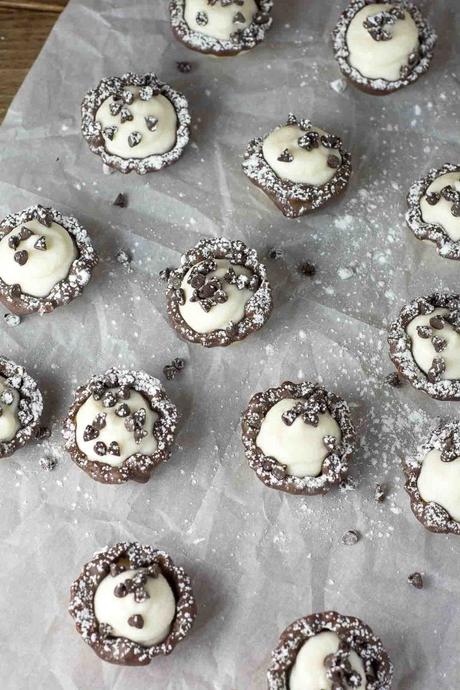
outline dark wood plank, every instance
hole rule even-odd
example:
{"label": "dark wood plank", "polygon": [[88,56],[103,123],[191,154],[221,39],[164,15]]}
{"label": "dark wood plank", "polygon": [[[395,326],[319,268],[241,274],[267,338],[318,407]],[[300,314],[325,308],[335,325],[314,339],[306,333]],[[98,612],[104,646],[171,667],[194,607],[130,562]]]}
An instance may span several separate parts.
{"label": "dark wood plank", "polygon": [[52,0],[52,2],[43,2],[39,0],[28,0],[4,2],[0,0],[0,122],[2,121],[11,101],[39,52],[60,13],[68,0]]}

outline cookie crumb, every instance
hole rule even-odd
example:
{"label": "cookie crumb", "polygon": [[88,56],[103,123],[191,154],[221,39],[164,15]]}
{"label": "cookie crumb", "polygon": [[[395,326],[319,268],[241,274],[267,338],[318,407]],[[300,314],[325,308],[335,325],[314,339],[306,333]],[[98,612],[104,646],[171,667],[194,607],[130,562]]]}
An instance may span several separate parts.
{"label": "cookie crumb", "polygon": [[52,471],[56,468],[57,464],[57,459],[53,457],[49,456],[44,456],[40,458],[39,463],[41,468],[46,471]]}
{"label": "cookie crumb", "polygon": [[379,483],[375,485],[374,496],[374,500],[379,503],[382,503],[385,499],[386,497],[385,486]]}
{"label": "cookie crumb", "polygon": [[4,319],[6,323],[9,327],[14,327],[18,326],[21,322],[21,319],[19,315],[9,313],[5,313],[7,314],[4,314]]}
{"label": "cookie crumb", "polygon": [[186,61],[177,61],[176,64],[178,71],[185,74],[192,72],[192,64]]}
{"label": "cookie crumb", "polygon": [[393,372],[385,376],[384,380],[386,384],[390,385],[394,387],[401,387],[402,385],[402,381],[397,372]]}
{"label": "cookie crumb", "polygon": [[355,545],[360,539],[360,534],[357,530],[351,529],[353,530],[349,530],[343,534],[342,538],[342,542],[343,544],[348,546]]}
{"label": "cookie crumb", "polygon": [[167,380],[173,380],[179,372],[183,370],[185,366],[185,361],[181,358],[175,358],[170,364],[166,365],[163,369],[163,373]]}
{"label": "cookie crumb", "polygon": [[37,440],[41,440],[49,438],[51,435],[51,431],[48,427],[44,426],[40,426],[36,429],[35,433],[35,437]]}
{"label": "cookie crumb", "polygon": [[306,276],[313,277],[316,273],[316,269],[315,265],[309,262],[303,262],[299,267],[299,272]]}
{"label": "cookie crumb", "polygon": [[282,251],[278,249],[274,248],[270,248],[267,252],[267,255],[269,259],[273,260],[277,260],[281,258],[282,256]]}

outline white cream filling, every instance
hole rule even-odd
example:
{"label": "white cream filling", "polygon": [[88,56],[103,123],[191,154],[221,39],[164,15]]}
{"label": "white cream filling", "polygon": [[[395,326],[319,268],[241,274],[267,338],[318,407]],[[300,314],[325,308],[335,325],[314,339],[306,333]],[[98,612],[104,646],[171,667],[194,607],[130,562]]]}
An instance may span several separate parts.
{"label": "white cream filling", "polygon": [[[50,227],[44,226],[34,219],[15,228],[0,240],[0,278],[8,285],[19,284],[23,293],[36,297],[46,297],[55,285],[68,276],[71,265],[78,255],[76,245],[67,230],[59,224],[53,222]],[[10,238],[18,234],[23,226],[29,229],[34,233],[31,237],[20,242],[16,249],[11,248],[8,243]],[[14,259],[15,253],[23,250],[27,251],[28,258],[25,264],[21,265]],[[40,237],[45,237],[46,250],[38,250],[34,245]]]}
{"label": "white cream filling", "polygon": [[445,372],[441,374],[440,379],[452,380],[460,378],[460,336],[449,323],[445,323],[443,328],[438,330],[433,328],[432,334],[444,338],[447,342],[447,347],[442,352],[436,353],[430,337],[426,339],[420,337],[417,333],[417,326],[430,326],[430,319],[437,315],[445,315],[449,313],[449,310],[444,308],[437,308],[432,313],[418,316],[409,323],[406,330],[412,341],[412,351],[413,357],[416,363],[421,370],[426,373],[431,368],[434,357],[440,357],[445,361],[446,367]]}
{"label": "white cream filling", "polygon": [[[248,289],[239,289],[234,285],[222,280],[222,286],[228,297],[227,301],[213,306],[208,313],[201,306],[199,301],[191,302],[190,298],[194,291],[187,281],[192,269],[190,269],[184,277],[181,286],[185,294],[185,304],[180,306],[179,310],[184,321],[194,330],[199,333],[209,333],[215,330],[228,326],[230,322],[237,323],[243,319],[245,314],[245,306],[254,293]],[[237,275],[251,276],[252,272],[241,266],[231,264],[227,259],[216,259],[217,270],[209,273],[208,277],[215,276],[222,279],[231,266]]]}
{"label": "white cream filling", "polygon": [[[332,682],[327,676],[324,660],[329,654],[334,654],[339,649],[340,638],[333,631],[324,631],[308,639],[299,650],[289,677],[289,690],[331,690]],[[353,670],[359,673],[362,680],[361,684],[357,686],[358,690],[366,690],[367,686],[364,667],[361,659],[352,649],[348,658]]]}
{"label": "white cream filling", "polygon": [[[95,120],[101,124],[103,130],[107,127],[117,127],[112,140],[103,132],[107,152],[125,159],[131,158],[142,159],[154,154],[159,155],[168,152],[175,146],[177,133],[177,117],[175,109],[171,102],[161,94],[154,96],[148,100],[142,100],[139,96],[140,87],[127,86],[123,89],[134,94],[134,101],[130,104],[122,104],[133,116],[132,120],[121,121],[121,114],[113,115],[110,110],[110,104],[114,102],[112,95],[104,101],[96,112]],[[142,136],[139,144],[130,147],[129,136],[136,132]],[[150,130],[146,118],[155,118],[159,121]]]}
{"label": "white cream filling", "polygon": [[[146,646],[158,644],[164,640],[169,633],[171,625],[176,613],[176,602],[171,587],[163,575],[159,574],[156,578],[148,577],[145,588],[149,595],[147,599],[140,603],[136,603],[133,593],[129,593],[124,597],[115,597],[114,592],[115,587],[141,570],[135,569],[123,572],[114,577],[107,575],[98,586],[94,598],[94,611],[98,622],[110,625],[111,629],[110,634],[115,637],[123,637]],[[134,627],[128,623],[128,619],[135,615],[141,615],[145,624],[141,628]]]}
{"label": "white cream filling", "polygon": [[[284,180],[318,186],[324,185],[335,175],[336,169],[328,166],[327,162],[328,156],[335,156],[341,163],[341,155],[337,150],[325,148],[320,142],[318,147],[308,151],[299,146],[299,140],[306,132],[296,125],[288,125],[277,128],[264,139],[262,151],[265,159],[277,176]],[[278,160],[286,148],[293,157],[292,162],[285,162]],[[322,135],[328,134],[315,126],[308,131],[316,132]]]}
{"label": "white cream filling", "polygon": [[20,423],[18,417],[19,393],[14,389],[7,385],[7,381],[4,377],[0,376],[0,395],[6,391],[11,393],[13,397],[13,400],[11,404],[7,404],[0,399],[0,442],[6,442],[10,441],[14,438],[20,427]]}
{"label": "white cream filling", "polygon": [[321,474],[323,461],[329,453],[323,441],[324,436],[331,435],[340,443],[341,437],[341,432],[337,423],[329,413],[320,414],[318,427],[305,423],[300,415],[291,426],[286,425],[282,418],[283,413],[293,408],[300,401],[290,398],[285,398],[272,406],[262,422],[260,430],[256,440],[256,445],[261,449],[265,456],[272,457],[282,464],[286,466],[288,474],[299,477],[314,476]]}
{"label": "white cream filling", "polygon": [[[91,395],[79,409],[76,416],[76,438],[79,449],[87,456],[89,460],[106,463],[114,467],[118,467],[131,456],[137,453],[151,455],[157,450],[157,442],[153,434],[153,426],[158,417],[157,413],[152,411],[147,400],[137,391],[130,389],[130,397],[125,400],[119,400],[114,407],[104,407],[101,400],[95,400]],[[133,432],[127,430],[125,424],[126,417],[117,416],[116,411],[122,404],[126,404],[131,414],[142,408],[147,412],[144,427],[148,434],[137,445]],[[99,432],[97,438],[87,441],[83,438],[86,427],[92,424],[97,414],[106,414],[106,425]],[[119,443],[120,456],[108,454],[102,456],[97,454],[94,449],[95,444],[100,441],[104,442],[107,447],[113,442]],[[110,390],[115,392],[119,389],[115,388]]]}
{"label": "white cream filling", "polygon": [[369,32],[363,25],[366,18],[399,5],[389,3],[367,5],[360,10],[351,21],[346,34],[346,40],[349,51],[349,56],[348,60],[351,66],[358,70],[362,76],[372,79],[384,79],[388,81],[399,81],[401,67],[407,65],[409,55],[418,49],[419,44],[418,31],[416,24],[410,14],[404,10],[405,20],[398,20],[393,24],[386,24],[384,28],[393,37],[389,40],[374,40]]}
{"label": "white cream filling", "polygon": [[452,203],[441,197],[439,201],[434,205],[430,205],[426,199],[426,195],[433,192],[440,192],[445,186],[451,186],[455,191],[460,191],[460,172],[442,174],[432,182],[427,189],[425,195],[421,198],[420,205],[423,220],[428,223],[441,225],[451,239],[455,241],[460,240],[460,217],[456,217],[451,213]]}
{"label": "white cream filling", "polygon": [[[191,30],[222,40],[228,40],[235,31],[244,29],[251,23],[254,15],[259,11],[255,0],[245,0],[241,6],[234,4],[223,7],[220,0],[213,5],[208,4],[208,0],[186,0],[185,5],[184,19]],[[197,19],[197,15],[200,17],[207,17],[206,23]]]}
{"label": "white cream filling", "polygon": [[427,454],[423,460],[417,484],[422,499],[428,502],[434,502],[442,506],[451,516],[455,520],[460,522],[460,457],[450,462],[443,462],[441,459],[441,451],[434,449]]}

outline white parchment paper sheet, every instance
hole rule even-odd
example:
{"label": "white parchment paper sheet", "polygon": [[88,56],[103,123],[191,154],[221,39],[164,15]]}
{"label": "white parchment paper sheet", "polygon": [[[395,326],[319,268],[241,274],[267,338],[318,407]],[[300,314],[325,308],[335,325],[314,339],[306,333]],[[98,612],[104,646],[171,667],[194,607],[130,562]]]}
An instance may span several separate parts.
{"label": "white parchment paper sheet", "polygon": [[[428,534],[411,515],[399,463],[443,416],[458,415],[459,403],[440,404],[406,387],[396,391],[381,382],[390,370],[384,330],[406,300],[437,288],[460,289],[458,264],[438,258],[432,246],[417,242],[404,225],[405,193],[412,182],[430,166],[459,161],[459,8],[456,0],[421,3],[440,35],[432,70],[414,86],[382,99],[348,88],[340,94],[330,84],[340,78],[328,38],[344,2],[317,0],[277,0],[273,28],[265,44],[243,57],[220,60],[194,54],[172,40],[166,0],[71,0],[16,98],[0,131],[0,210],[2,215],[40,201],[76,215],[89,229],[103,261],[82,298],[49,316],[27,318],[16,329],[1,326],[2,352],[25,364],[40,383],[46,398],[45,422],[53,424],[52,441],[29,447],[0,464],[0,686],[5,690],[190,690],[263,690],[270,653],[285,626],[302,615],[329,607],[364,618],[383,639],[395,664],[397,690],[458,689],[459,595],[459,539]],[[121,539],[136,539],[163,547],[193,575],[200,612],[193,634],[168,658],[158,659],[144,669],[116,668],[102,662],[80,640],[66,611],[69,585],[95,550]],[[95,372],[116,364],[140,367],[160,377],[163,365],[178,355],[188,360],[186,370],[166,387],[183,414],[178,444],[170,462],[157,470],[148,485],[100,486],[83,474],[62,451],[60,425],[75,386]],[[349,399],[361,440],[352,471],[358,487],[311,498],[284,495],[264,487],[247,466],[240,441],[239,416],[251,394],[286,379],[316,379]],[[241,345],[213,352],[179,342],[166,320],[163,287],[157,273],[201,237],[222,235],[242,239],[265,253],[270,246],[284,251],[280,261],[268,261],[277,306],[267,327]],[[79,132],[79,106],[83,94],[103,77],[131,70],[154,71],[188,96],[193,116],[193,142],[178,165],[145,177],[103,176],[99,159],[90,153]],[[286,219],[247,182],[239,167],[247,140],[266,132],[286,118],[289,109],[342,137],[353,153],[354,176],[343,200],[298,222]],[[294,272],[300,260],[311,260],[319,269],[313,281]],[[114,259],[120,247],[132,253],[134,271],[128,274]],[[426,588],[419,592],[405,582],[414,569],[425,573]],[[363,533],[356,547],[342,546],[341,535],[352,527]],[[39,457],[54,453],[60,462],[52,474],[39,468]],[[385,482],[390,495],[382,505],[372,500],[375,482]],[[118,209],[111,204],[119,191],[129,194],[129,208]],[[191,60],[194,71],[184,76],[175,66],[178,60]]]}

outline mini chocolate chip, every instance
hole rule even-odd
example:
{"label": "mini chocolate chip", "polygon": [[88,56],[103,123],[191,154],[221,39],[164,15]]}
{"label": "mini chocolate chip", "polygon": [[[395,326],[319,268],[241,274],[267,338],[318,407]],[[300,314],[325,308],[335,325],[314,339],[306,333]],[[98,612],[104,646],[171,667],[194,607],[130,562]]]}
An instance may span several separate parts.
{"label": "mini chocolate chip", "polygon": [[134,431],[134,439],[136,444],[139,445],[143,439],[144,438],[146,437],[148,432],[145,429],[141,428],[135,428]]}
{"label": "mini chocolate chip", "polygon": [[20,297],[22,290],[21,291],[21,286],[18,284],[13,284],[10,289],[10,292],[11,296],[15,298]]}
{"label": "mini chocolate chip", "polygon": [[134,98],[134,94],[130,90],[126,89],[121,92],[121,97],[124,102],[125,103],[129,105],[133,104]]}
{"label": "mini chocolate chip", "polygon": [[13,403],[14,399],[14,396],[10,389],[4,389],[0,395],[0,401],[4,404],[8,406],[9,406]]}
{"label": "mini chocolate chip", "polygon": [[414,572],[408,576],[408,583],[417,589],[423,589],[424,585],[422,574],[418,572]]}
{"label": "mini chocolate chip", "polygon": [[39,464],[41,468],[42,469],[46,471],[53,471],[56,467],[58,463],[57,459],[48,455],[44,456],[39,459]]}
{"label": "mini chocolate chip", "polygon": [[10,327],[14,327],[18,326],[21,322],[21,319],[19,315],[9,313],[5,313],[4,316],[5,323]]}
{"label": "mini chocolate chip", "polygon": [[23,225],[20,229],[18,236],[20,241],[23,241],[28,239],[34,235],[34,232],[29,228]]}
{"label": "mini chocolate chip", "polygon": [[49,208],[46,208],[40,205],[36,209],[36,217],[39,223],[46,227],[50,227],[53,222],[53,217]]}
{"label": "mini chocolate chip", "polygon": [[271,473],[276,479],[281,481],[282,480],[286,477],[286,469],[284,466],[277,464],[273,465],[272,466]]}
{"label": "mini chocolate chip", "polygon": [[454,203],[451,208],[451,214],[455,217],[460,217],[460,203]]}
{"label": "mini chocolate chip", "polygon": [[111,455],[118,457],[120,456],[120,448],[118,443],[114,441],[109,444],[107,451],[108,454]]}
{"label": "mini chocolate chip", "polygon": [[111,115],[115,117],[119,114],[123,106],[123,104],[121,100],[115,100],[115,96],[114,95],[112,101],[109,106],[109,107]]}
{"label": "mini chocolate chip", "polygon": [[115,126],[108,126],[103,129],[103,134],[108,140],[112,141],[119,127]]}
{"label": "mini chocolate chip", "polygon": [[20,242],[20,240],[18,236],[16,235],[11,235],[8,240],[8,245],[10,249],[16,250]]}
{"label": "mini chocolate chip", "polygon": [[86,443],[95,439],[99,436],[99,432],[95,427],[91,425],[87,425],[84,430],[83,435],[83,439]]}
{"label": "mini chocolate chip", "polygon": [[208,23],[208,17],[207,13],[203,11],[199,11],[196,15],[196,23],[200,26],[206,26]]}
{"label": "mini chocolate chip", "polygon": [[233,23],[245,23],[245,18],[242,12],[238,11],[234,16],[233,19]]}
{"label": "mini chocolate chip", "polygon": [[294,159],[293,155],[290,153],[288,148],[286,148],[278,157],[278,161],[286,163],[291,163]]}
{"label": "mini chocolate chip", "polygon": [[125,385],[120,386],[120,387],[116,393],[117,398],[120,400],[127,400],[130,398],[131,394],[131,390],[130,386]]}
{"label": "mini chocolate chip", "polygon": [[184,61],[177,61],[176,64],[178,70],[182,73],[190,73],[192,69],[192,67],[191,63]]}
{"label": "mini chocolate chip", "polygon": [[122,598],[126,597],[128,593],[127,588],[124,582],[120,582],[115,586],[114,591],[114,596],[118,598]]}
{"label": "mini chocolate chip", "polygon": [[120,114],[121,122],[124,123],[128,121],[132,121],[133,119],[133,115],[131,111],[126,107],[122,107],[120,111]]}
{"label": "mini chocolate chip", "polygon": [[95,429],[100,430],[102,430],[106,425],[106,413],[98,413],[93,420],[92,425]]}
{"label": "mini chocolate chip", "polygon": [[441,197],[440,193],[436,192],[431,192],[426,194],[426,200],[429,205],[435,205],[439,202]]}
{"label": "mini chocolate chip", "polygon": [[430,327],[425,325],[421,325],[423,326],[417,326],[416,330],[419,337],[423,339],[429,339],[432,335],[432,331]]}
{"label": "mini chocolate chip", "polygon": [[132,616],[128,619],[128,624],[132,627],[139,628],[137,629],[142,629],[144,625],[144,620],[142,616],[143,615],[137,614]]}
{"label": "mini chocolate chip", "polygon": [[263,12],[259,11],[253,16],[253,22],[259,25],[267,23],[269,20],[269,15]]}
{"label": "mini chocolate chip", "polygon": [[399,376],[397,372],[392,372],[386,376],[384,380],[387,384],[392,386],[395,387],[399,387],[402,385],[402,381]]}
{"label": "mini chocolate chip", "polygon": [[167,380],[171,380],[175,378],[177,371],[177,369],[172,365],[165,365],[163,369],[163,373]]}
{"label": "mini chocolate chip", "polygon": [[125,567],[122,564],[114,562],[116,563],[111,563],[109,569],[111,577],[115,577],[119,575],[120,573],[125,571]]}
{"label": "mini chocolate chip", "polygon": [[441,376],[446,370],[446,365],[444,359],[441,357],[436,357],[432,360],[432,364],[427,374],[428,382],[435,383],[440,380]]}
{"label": "mini chocolate chip", "polygon": [[146,116],[145,119],[146,125],[150,132],[151,130],[152,132],[156,130],[158,125],[158,118],[151,116]]}
{"label": "mini chocolate chip", "polygon": [[113,205],[122,208],[126,208],[128,205],[128,198],[127,194],[123,193],[119,193],[113,203]]}
{"label": "mini chocolate chip", "polygon": [[175,296],[179,304],[180,305],[184,305],[186,301],[186,299],[184,289],[180,288],[175,290]]}
{"label": "mini chocolate chip", "polygon": [[323,443],[328,450],[332,452],[333,451],[337,449],[337,440],[334,436],[330,435],[327,435],[323,437]]}
{"label": "mini chocolate chip", "polygon": [[40,251],[46,251],[47,249],[47,245],[45,236],[41,236],[35,241],[34,246],[34,248]]}
{"label": "mini chocolate chip", "polygon": [[140,89],[139,94],[140,99],[144,101],[149,101],[155,95],[155,91],[153,87],[150,85],[146,85]]}
{"label": "mini chocolate chip", "polygon": [[340,162],[339,158],[333,155],[329,155],[327,159],[327,164],[329,168],[335,169],[339,167],[340,166]]}
{"label": "mini chocolate chip", "polygon": [[437,353],[441,352],[446,349],[446,348],[448,344],[446,339],[439,336],[433,336],[431,340],[434,348]]}
{"label": "mini chocolate chip", "polygon": [[111,391],[106,391],[103,396],[102,399],[102,405],[106,408],[110,408],[115,406],[117,402],[117,396]]}
{"label": "mini chocolate chip", "polygon": [[128,143],[131,148],[135,147],[136,146],[141,142],[142,138],[142,134],[138,131],[134,131],[133,133],[132,131],[128,137]]}
{"label": "mini chocolate chip", "polygon": [[28,261],[28,254],[27,250],[19,250],[21,251],[16,251],[14,255],[14,259],[18,264],[22,266],[23,265]]}
{"label": "mini chocolate chip", "polygon": [[105,456],[107,453],[107,448],[105,443],[101,441],[97,441],[94,446],[93,448],[95,453],[100,456]]}
{"label": "mini chocolate chip", "polygon": [[431,327],[437,330],[440,330],[444,328],[444,319],[440,316],[434,316],[430,318],[429,322]]}
{"label": "mini chocolate chip", "polygon": [[307,131],[298,139],[298,143],[299,147],[307,151],[311,151],[315,148],[319,147],[320,140],[320,136],[318,132],[314,131]]}
{"label": "mini chocolate chip", "polygon": [[375,485],[374,494],[374,500],[379,503],[382,503],[385,499],[386,495],[384,485],[383,485],[379,483]]}
{"label": "mini chocolate chip", "polygon": [[115,414],[120,417],[126,417],[130,415],[131,411],[129,407],[126,403],[121,403],[115,411]]}
{"label": "mini chocolate chip", "polygon": [[353,530],[349,530],[343,534],[342,539],[342,543],[345,545],[349,546],[354,545],[359,541],[360,537],[360,533],[356,530],[352,529]]}
{"label": "mini chocolate chip", "polygon": [[303,275],[311,277],[315,275],[316,273],[316,269],[315,265],[309,262],[305,262],[299,266],[299,270]]}

